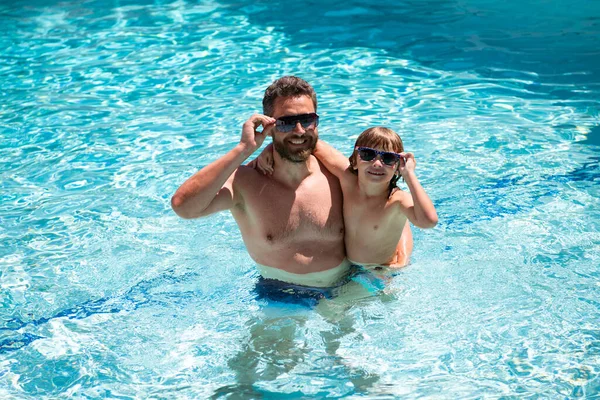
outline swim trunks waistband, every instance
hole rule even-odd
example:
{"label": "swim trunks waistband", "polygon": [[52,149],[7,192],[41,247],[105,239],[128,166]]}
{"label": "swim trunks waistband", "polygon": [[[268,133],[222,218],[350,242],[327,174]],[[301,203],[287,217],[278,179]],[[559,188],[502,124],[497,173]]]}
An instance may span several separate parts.
{"label": "swim trunks waistband", "polygon": [[349,274],[351,264],[348,260],[344,260],[340,265],[328,270],[303,274],[298,274],[285,271],[280,269],[257,264],[258,271],[265,279],[274,279],[298,285],[314,287],[330,287],[334,286],[345,278]]}
{"label": "swim trunks waistband", "polygon": [[364,263],[358,262],[348,259],[348,260],[351,264],[356,266],[360,266],[366,269],[378,269],[382,267],[385,267],[385,265],[373,263]]}

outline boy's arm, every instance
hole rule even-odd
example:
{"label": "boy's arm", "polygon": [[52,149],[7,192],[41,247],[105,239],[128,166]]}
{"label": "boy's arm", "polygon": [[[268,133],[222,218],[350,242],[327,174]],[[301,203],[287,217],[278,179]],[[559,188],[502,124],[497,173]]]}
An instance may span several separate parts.
{"label": "boy's arm", "polygon": [[[172,208],[180,217],[188,219],[204,216],[220,211],[232,208],[234,200],[233,178],[238,167],[263,143],[268,129],[275,123],[275,119],[259,114],[255,114],[243,124],[241,142],[225,155],[200,170],[181,185],[171,199]],[[265,128],[260,133],[256,129],[261,125]]]}
{"label": "boy's arm", "polygon": [[339,179],[342,179],[342,177],[350,165],[349,159],[330,145],[319,139],[313,153],[316,158],[324,164],[327,169]]}
{"label": "boy's arm", "polygon": [[415,226],[422,228],[432,228],[438,223],[438,217],[434,205],[417,178],[414,169],[416,165],[413,153],[404,153],[404,160],[400,161],[401,165],[399,169],[410,191],[410,195],[402,192],[398,192],[401,196],[400,206],[402,211]]}
{"label": "boy's arm", "polygon": [[247,164],[248,167],[253,168],[264,174],[272,175],[274,170],[273,167],[274,163],[273,152],[273,144],[271,143],[267,145],[259,155],[259,156]]}

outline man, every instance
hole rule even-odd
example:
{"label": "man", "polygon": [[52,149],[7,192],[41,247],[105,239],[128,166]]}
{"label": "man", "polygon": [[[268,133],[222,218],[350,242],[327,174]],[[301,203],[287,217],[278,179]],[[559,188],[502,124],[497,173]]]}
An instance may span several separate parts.
{"label": "man", "polygon": [[[222,157],[203,168],[181,185],[171,200],[173,210],[182,218],[197,218],[225,210],[231,211],[239,227],[247,250],[258,266],[262,276],[301,285],[323,287],[332,286],[348,273],[349,264],[345,259],[342,195],[338,180],[311,154],[318,139],[317,99],[314,89],[305,81],[292,75],[275,80],[266,90],[263,100],[263,114],[254,114],[244,123],[240,143]],[[261,146],[266,136],[272,136],[275,150],[272,175],[267,176],[242,163]]]}

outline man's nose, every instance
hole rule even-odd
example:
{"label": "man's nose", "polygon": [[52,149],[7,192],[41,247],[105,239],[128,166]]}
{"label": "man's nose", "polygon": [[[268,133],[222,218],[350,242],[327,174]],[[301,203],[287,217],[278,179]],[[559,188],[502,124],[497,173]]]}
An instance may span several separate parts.
{"label": "man's nose", "polygon": [[300,134],[304,134],[306,131],[303,127],[299,121],[297,121],[295,126],[293,132]]}

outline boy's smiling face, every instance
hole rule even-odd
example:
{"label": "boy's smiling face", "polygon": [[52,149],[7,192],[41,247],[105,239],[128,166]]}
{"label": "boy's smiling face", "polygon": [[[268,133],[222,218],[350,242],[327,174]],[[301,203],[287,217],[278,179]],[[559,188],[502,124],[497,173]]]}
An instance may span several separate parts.
{"label": "boy's smiling face", "polygon": [[[355,157],[356,163],[354,168],[357,170],[359,178],[366,179],[367,182],[380,183],[389,183],[392,179],[397,170],[399,165],[399,161],[397,161],[391,166],[384,163],[380,154],[373,159],[367,162],[361,158],[356,149],[355,152]],[[386,149],[374,147],[373,149],[380,151],[387,151]]]}

